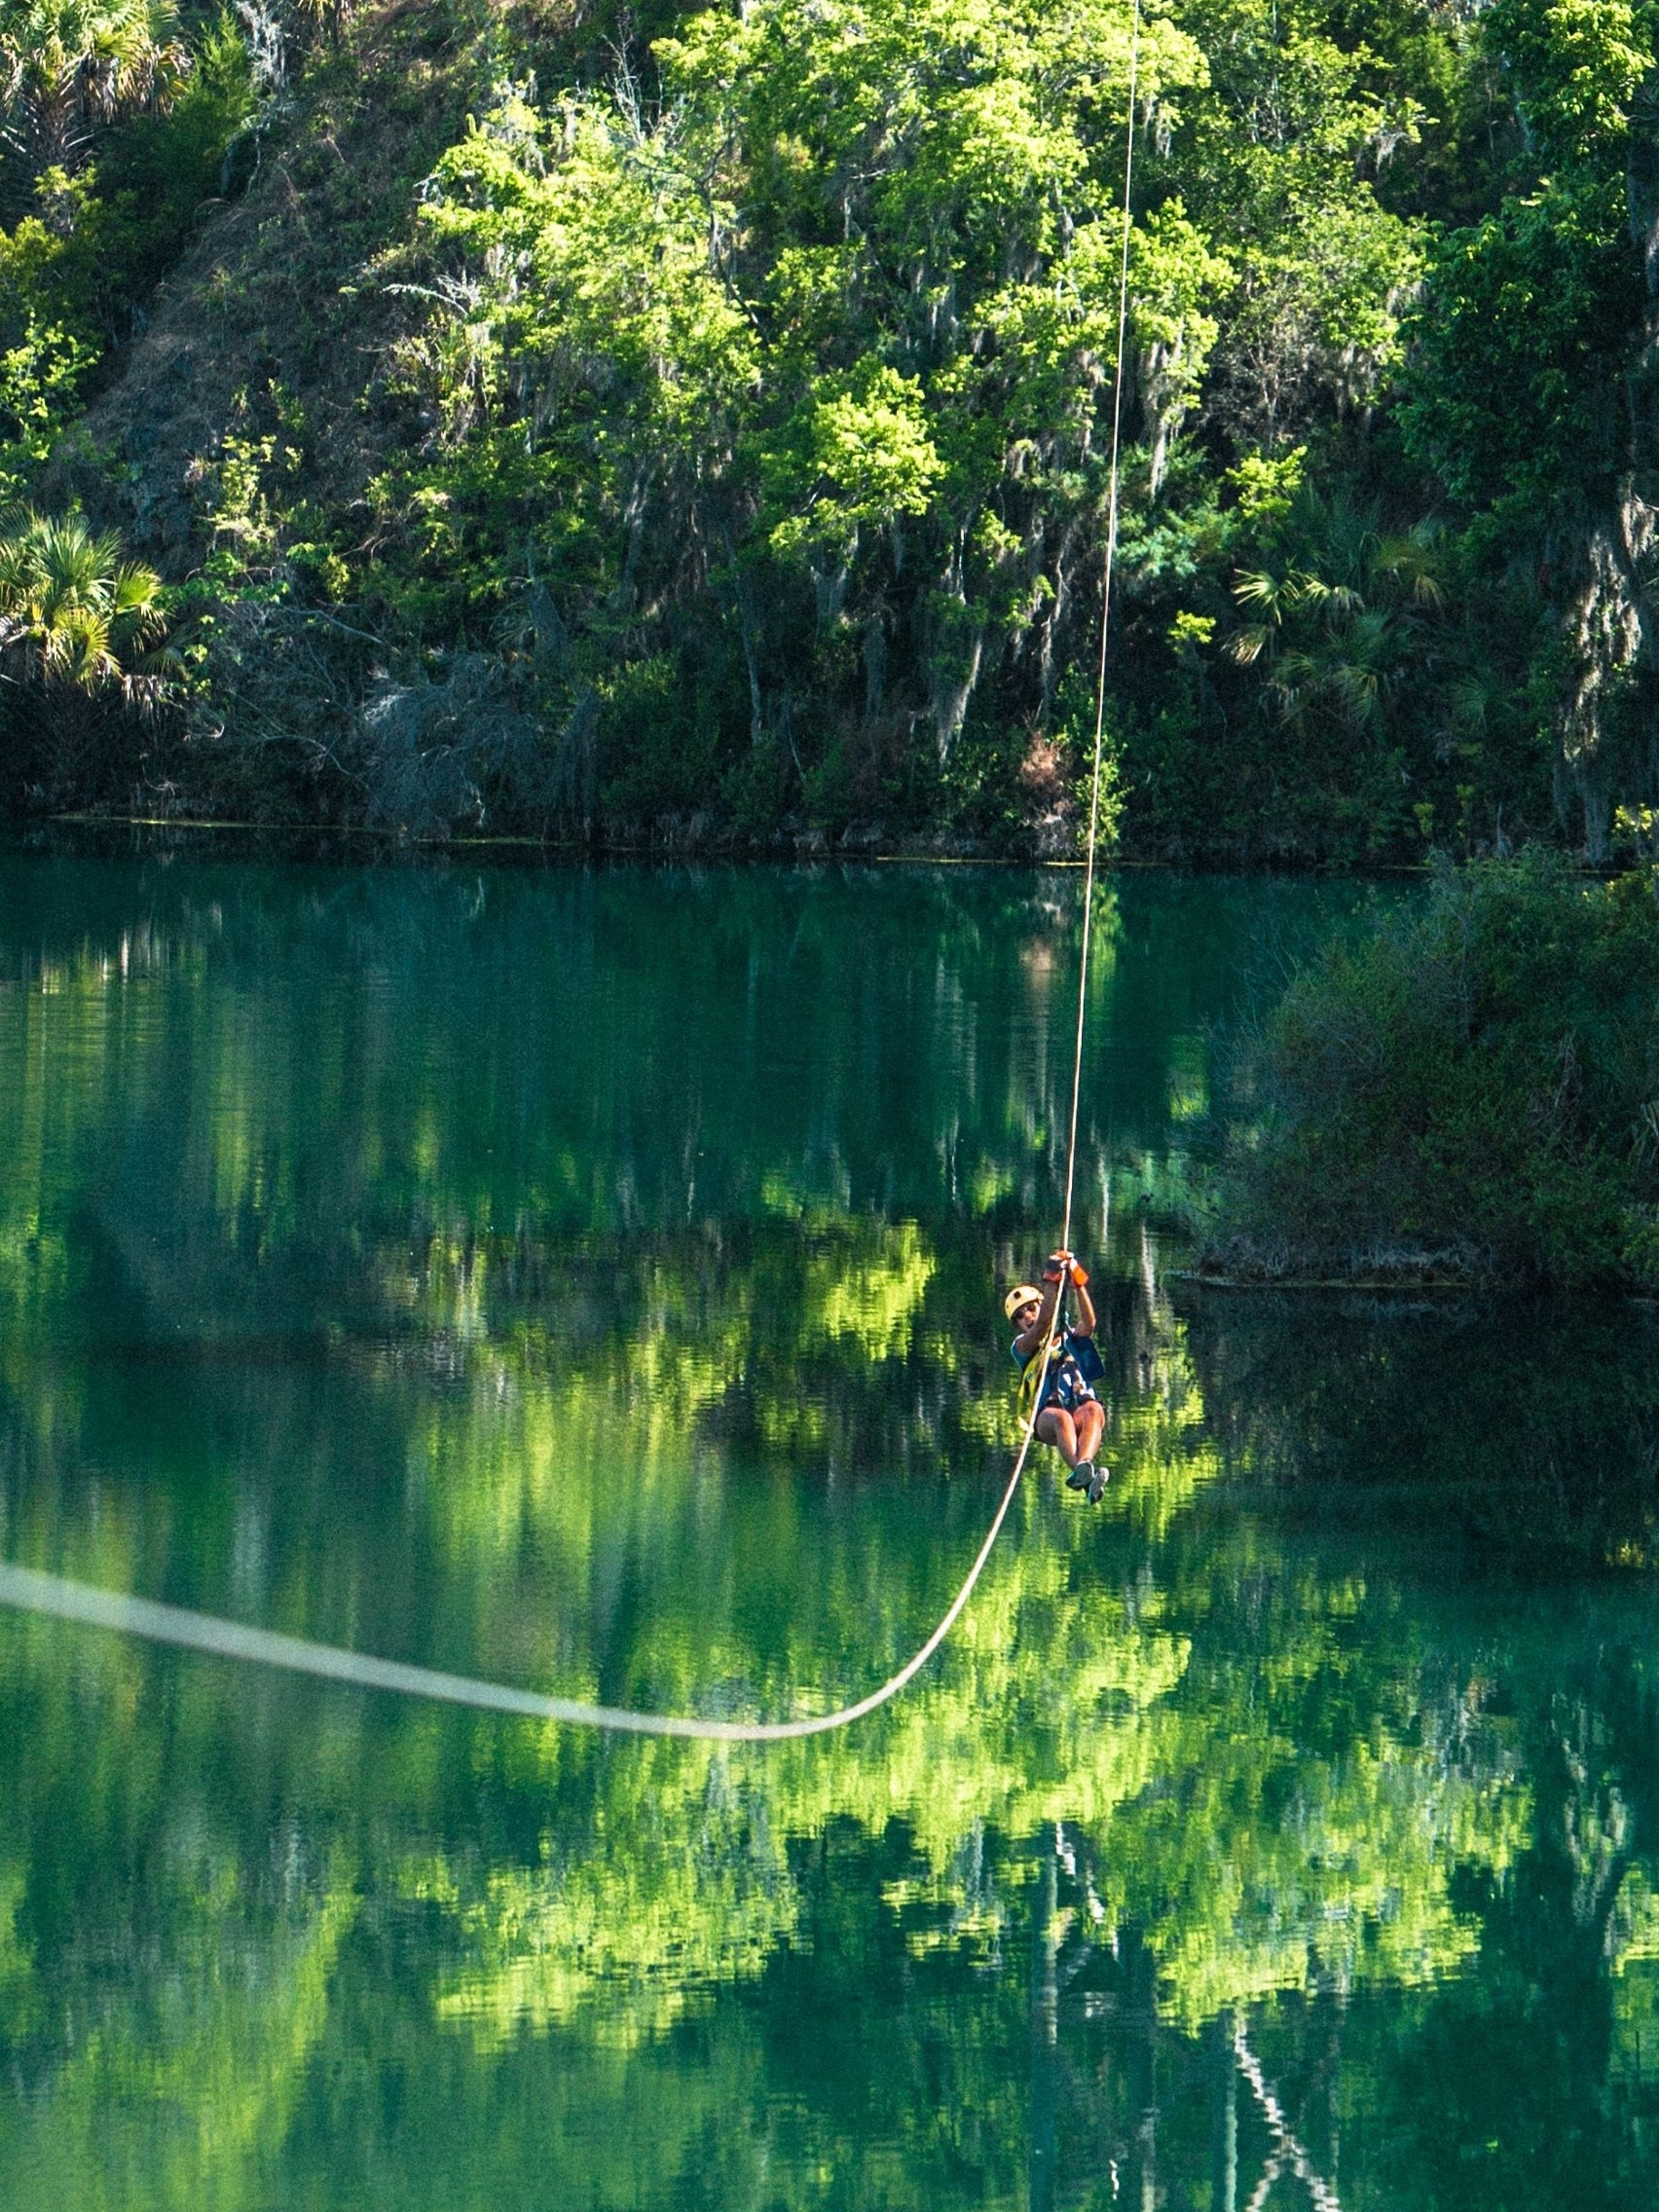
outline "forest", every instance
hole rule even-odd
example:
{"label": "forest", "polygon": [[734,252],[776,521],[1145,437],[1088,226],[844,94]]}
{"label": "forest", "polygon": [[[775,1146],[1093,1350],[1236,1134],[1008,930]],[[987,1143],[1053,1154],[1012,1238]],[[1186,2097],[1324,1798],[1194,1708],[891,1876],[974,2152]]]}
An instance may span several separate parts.
{"label": "forest", "polygon": [[1138,13],[1123,0],[746,0],[742,7],[480,0],[5,0],[0,9],[0,650],[7,805],[642,845],[1072,854],[1092,734],[1121,269],[1127,252],[1123,508],[1106,705],[1109,828],[1125,856],[1247,864],[1393,865],[1557,840],[1597,864],[1648,851],[1659,798],[1653,581],[1659,194],[1654,23],[1632,0],[1158,0]]}

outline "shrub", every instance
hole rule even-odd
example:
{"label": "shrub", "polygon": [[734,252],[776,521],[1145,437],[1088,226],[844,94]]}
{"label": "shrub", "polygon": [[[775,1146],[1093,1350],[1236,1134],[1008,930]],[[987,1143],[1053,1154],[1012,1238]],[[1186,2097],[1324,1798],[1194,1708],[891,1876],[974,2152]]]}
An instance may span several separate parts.
{"label": "shrub", "polygon": [[1567,1284],[1647,1278],[1659,1268],[1659,876],[1586,883],[1557,858],[1531,852],[1518,860],[1441,868],[1426,899],[1379,916],[1359,941],[1337,942],[1301,973],[1239,1060],[1240,1090],[1247,1107],[1233,1140],[1209,1263],[1260,1275],[1454,1274]]}
{"label": "shrub", "polygon": [[[133,722],[153,716],[168,699],[177,663],[165,645],[166,596],[154,570],[126,558],[114,534],[96,534],[76,514],[54,518],[25,508],[0,514],[0,785],[10,801],[52,804],[99,793],[110,778],[131,774]],[[125,743],[112,743],[112,733],[124,724]]]}

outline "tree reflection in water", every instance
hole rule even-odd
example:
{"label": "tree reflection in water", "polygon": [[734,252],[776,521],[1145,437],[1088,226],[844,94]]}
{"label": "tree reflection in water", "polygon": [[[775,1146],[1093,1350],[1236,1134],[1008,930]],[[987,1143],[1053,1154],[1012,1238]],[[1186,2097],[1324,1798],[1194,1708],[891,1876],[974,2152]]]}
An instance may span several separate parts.
{"label": "tree reflection in water", "polygon": [[[1594,2203],[1650,2191],[1659,2033],[1659,1807],[1649,1666],[1658,1396],[1648,1320],[1629,1308],[1514,1314],[1173,1294],[1132,1190],[1179,1173],[1221,986],[1278,893],[1126,882],[1095,1014],[1103,1075],[1090,1161],[1118,1193],[1103,1266],[1117,1477],[1097,1515],[1033,1479],[959,1634],[910,1696],[840,1738],[753,1751],[600,1739],[343,1693],[26,1619],[0,1619],[0,2154],[16,2204],[1175,2205]],[[1013,1434],[1007,1350],[984,1315],[1047,1219],[1051,1096],[1023,1080],[1062,983],[1038,957],[1048,886],[1011,878],[878,886],[571,876],[467,887],[439,877],[49,866],[12,890],[0,1018],[0,1529],[9,1557],[367,1648],[616,1701],[752,1713],[867,1687],[939,1613],[984,1521]]]}

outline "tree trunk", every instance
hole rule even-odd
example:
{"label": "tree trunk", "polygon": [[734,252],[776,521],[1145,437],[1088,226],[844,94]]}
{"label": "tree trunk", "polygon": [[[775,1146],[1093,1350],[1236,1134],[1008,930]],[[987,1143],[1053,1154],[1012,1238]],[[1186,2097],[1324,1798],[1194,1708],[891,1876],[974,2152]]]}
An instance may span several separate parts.
{"label": "tree trunk", "polygon": [[940,650],[946,643],[941,640],[936,650],[932,675],[932,707],[940,765],[945,766],[956,739],[960,736],[981,667],[985,629],[981,623],[973,625],[967,634],[965,654],[960,658]]}
{"label": "tree trunk", "polygon": [[726,528],[722,533],[733,580],[733,598],[748,679],[751,704],[751,748],[759,749],[764,737],[762,695],[756,644],[752,581],[739,563],[730,530]]}
{"label": "tree trunk", "polygon": [[886,632],[883,607],[879,603],[870,612],[866,623],[864,651],[866,678],[866,720],[873,722],[885,712],[886,694]]}
{"label": "tree trunk", "polygon": [[1632,132],[1626,178],[1629,235],[1643,256],[1647,299],[1642,345],[1628,370],[1611,494],[1601,498],[1577,548],[1578,579],[1566,614],[1567,634],[1576,664],[1567,699],[1556,764],[1557,801],[1575,800],[1582,809],[1587,858],[1598,865],[1607,858],[1614,790],[1627,787],[1632,796],[1649,796],[1659,785],[1659,656],[1641,576],[1659,539],[1659,510],[1637,489],[1659,476],[1659,387],[1647,366],[1659,345],[1659,145],[1650,124],[1656,88],[1651,82],[1638,98],[1647,113]]}
{"label": "tree trunk", "polygon": [[[1637,764],[1617,761],[1620,736],[1654,719],[1650,692],[1653,662],[1649,624],[1635,570],[1653,540],[1654,511],[1637,497],[1628,479],[1620,487],[1611,513],[1594,523],[1583,545],[1581,579],[1568,607],[1567,622],[1576,663],[1562,727],[1561,756],[1567,779],[1583,811],[1587,859],[1598,866],[1607,858],[1615,769]],[[1652,734],[1642,752],[1653,752]]]}

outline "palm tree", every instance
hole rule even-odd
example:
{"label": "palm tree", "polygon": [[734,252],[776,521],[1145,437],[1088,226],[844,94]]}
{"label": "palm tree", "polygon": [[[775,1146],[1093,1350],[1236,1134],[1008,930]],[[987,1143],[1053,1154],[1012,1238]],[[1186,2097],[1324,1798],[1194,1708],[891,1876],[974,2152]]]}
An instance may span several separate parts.
{"label": "palm tree", "polygon": [[148,713],[163,701],[175,659],[162,645],[166,625],[164,586],[153,569],[123,558],[120,538],[114,533],[94,534],[78,514],[55,519],[21,508],[0,518],[0,668],[13,682],[52,693],[120,693],[123,702]]}
{"label": "palm tree", "polygon": [[5,112],[0,133],[27,166],[31,180],[53,166],[71,170],[81,161],[96,129],[148,105],[165,103],[182,84],[189,61],[171,0],[0,0],[0,98]]}
{"label": "palm tree", "polygon": [[1387,694],[1422,651],[1425,627],[1442,604],[1436,533],[1430,524],[1393,535],[1381,531],[1375,509],[1303,493],[1286,523],[1289,557],[1279,569],[1241,573],[1234,585],[1235,598],[1251,618],[1230,636],[1224,650],[1241,665],[1261,665],[1283,720],[1300,725],[1318,711],[1351,731],[1376,723]]}

